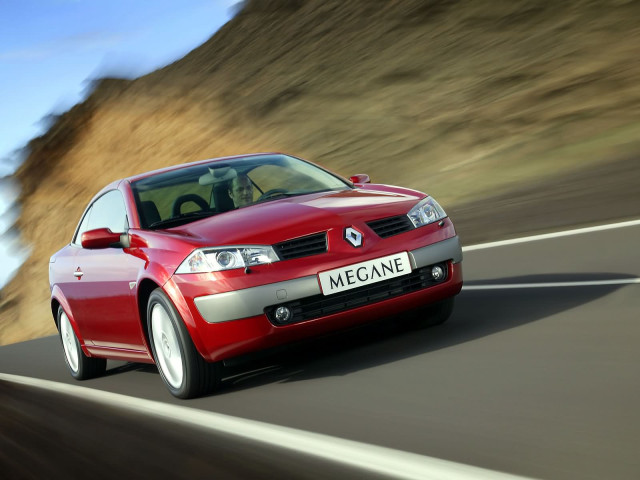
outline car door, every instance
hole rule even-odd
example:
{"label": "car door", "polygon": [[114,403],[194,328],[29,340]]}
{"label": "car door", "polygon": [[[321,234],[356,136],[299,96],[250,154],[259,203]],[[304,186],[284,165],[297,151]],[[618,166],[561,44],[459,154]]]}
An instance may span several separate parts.
{"label": "car door", "polygon": [[81,246],[81,236],[84,231],[100,228],[108,228],[115,233],[125,233],[128,229],[128,221],[123,198],[120,190],[111,190],[100,197],[93,203],[74,239],[74,244],[77,250],[72,259],[73,292],[68,300],[82,336],[87,343],[110,349],[145,350],[143,334],[138,314],[135,294],[138,272],[144,265],[144,260],[129,254],[122,248],[86,249]]}

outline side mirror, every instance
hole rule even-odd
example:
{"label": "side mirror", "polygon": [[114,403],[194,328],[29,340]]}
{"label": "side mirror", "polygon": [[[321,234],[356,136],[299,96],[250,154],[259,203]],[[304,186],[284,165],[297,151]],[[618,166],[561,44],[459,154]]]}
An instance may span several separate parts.
{"label": "side mirror", "polygon": [[366,174],[355,174],[348,179],[355,184],[361,184],[370,183],[370,177]]}
{"label": "side mirror", "polygon": [[128,248],[129,245],[128,234],[114,233],[109,228],[101,228],[99,229],[89,230],[82,233],[81,240],[81,244],[83,248],[90,249],[121,248]]}

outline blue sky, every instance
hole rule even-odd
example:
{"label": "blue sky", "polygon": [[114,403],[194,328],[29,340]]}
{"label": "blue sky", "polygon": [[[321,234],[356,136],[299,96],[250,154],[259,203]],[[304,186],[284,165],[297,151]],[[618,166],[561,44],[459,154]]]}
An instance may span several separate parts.
{"label": "blue sky", "polygon": [[[0,177],[11,173],[15,166],[15,151],[25,145],[30,139],[43,133],[45,126],[41,120],[48,115],[65,111],[83,99],[89,81],[100,76],[113,75],[140,76],[180,58],[212,36],[231,17],[236,0],[0,0]],[[9,230],[19,209],[14,203],[16,190],[3,181],[0,190],[0,288],[26,255],[15,250],[20,242]]]}
{"label": "blue sky", "polygon": [[179,58],[205,41],[230,18],[235,0],[0,0],[0,158],[5,158],[42,131],[41,119],[48,114],[63,112],[82,99],[88,80],[100,76],[117,73],[139,76]]}

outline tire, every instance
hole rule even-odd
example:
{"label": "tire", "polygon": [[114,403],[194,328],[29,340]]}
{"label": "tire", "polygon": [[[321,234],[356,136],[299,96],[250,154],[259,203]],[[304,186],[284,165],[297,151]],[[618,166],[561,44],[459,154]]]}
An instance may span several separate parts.
{"label": "tire", "polygon": [[218,386],[220,377],[219,371],[220,367],[219,363],[209,363],[205,361],[196,349],[188,332],[181,318],[172,303],[163,291],[158,288],[151,293],[147,308],[147,317],[148,329],[153,356],[160,374],[170,393],[176,397],[184,399],[198,397],[211,392]]}
{"label": "tire", "polygon": [[443,324],[449,319],[453,311],[455,301],[453,297],[447,299],[434,304],[429,305],[410,313],[410,323],[413,328],[427,328]]}
{"label": "tire", "polygon": [[77,380],[85,380],[101,376],[105,373],[107,360],[103,358],[87,357],[82,350],[79,341],[63,308],[59,306],[57,317],[59,334],[63,348],[65,362],[72,376]]}

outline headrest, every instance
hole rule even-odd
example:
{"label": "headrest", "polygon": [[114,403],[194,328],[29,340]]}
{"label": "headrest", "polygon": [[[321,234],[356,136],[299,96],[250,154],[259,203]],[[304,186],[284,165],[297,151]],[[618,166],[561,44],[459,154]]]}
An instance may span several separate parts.
{"label": "headrest", "polygon": [[156,205],[153,201],[142,201],[141,204],[142,215],[143,219],[142,223],[146,226],[151,225],[161,220],[161,218]]}

